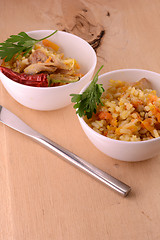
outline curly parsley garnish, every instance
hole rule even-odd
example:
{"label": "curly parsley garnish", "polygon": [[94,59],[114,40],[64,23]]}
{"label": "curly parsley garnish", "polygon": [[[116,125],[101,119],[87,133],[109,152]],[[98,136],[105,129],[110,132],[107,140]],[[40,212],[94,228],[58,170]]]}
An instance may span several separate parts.
{"label": "curly parsley garnish", "polygon": [[7,40],[2,43],[0,43],[0,58],[5,60],[4,61],[6,62],[11,60],[15,54],[17,54],[16,57],[18,57],[21,52],[23,56],[24,56],[31,51],[34,45],[39,42],[47,38],[48,38],[57,32],[57,30],[56,30],[48,36],[38,40],[33,38],[29,36],[24,32],[21,32],[17,35],[11,35]]}
{"label": "curly parsley garnish", "polygon": [[93,79],[87,89],[81,94],[71,94],[72,98],[71,101],[75,103],[74,108],[77,109],[76,113],[81,117],[86,115],[88,119],[91,118],[93,113],[96,113],[97,106],[102,103],[100,99],[102,94],[104,91],[102,84],[97,84],[98,78],[98,74],[102,68],[104,66],[102,65],[95,75]]}

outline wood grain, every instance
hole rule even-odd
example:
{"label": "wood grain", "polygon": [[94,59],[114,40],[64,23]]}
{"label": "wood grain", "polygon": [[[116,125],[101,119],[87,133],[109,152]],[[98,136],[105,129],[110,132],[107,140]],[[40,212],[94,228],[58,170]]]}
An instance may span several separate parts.
{"label": "wood grain", "polygon": [[[54,155],[31,140],[12,130],[0,124],[0,240],[65,240],[98,240],[143,240],[160,240],[160,235],[159,223],[160,219],[160,156],[143,162],[133,163],[120,162],[102,154],[94,147],[85,135],[80,126],[72,104],[66,108],[55,111],[45,112],[35,111],[24,107],[11,98],[0,83],[0,103],[12,111],[38,131],[105,171],[125,182],[132,187],[132,191],[128,198],[122,198],[93,179]],[[158,24],[160,20],[159,10],[160,4],[159,0],[137,0],[133,1],[125,0],[80,0],[76,1],[66,0],[57,1],[49,0],[41,1],[21,0],[1,0],[0,29],[0,41],[4,41],[9,35],[24,31],[40,29],[58,29],[73,33],[85,39],[95,48],[98,59],[97,69],[104,63],[103,72],[124,68],[141,68],[155,71],[160,73],[160,60],[159,47],[160,32]]]}

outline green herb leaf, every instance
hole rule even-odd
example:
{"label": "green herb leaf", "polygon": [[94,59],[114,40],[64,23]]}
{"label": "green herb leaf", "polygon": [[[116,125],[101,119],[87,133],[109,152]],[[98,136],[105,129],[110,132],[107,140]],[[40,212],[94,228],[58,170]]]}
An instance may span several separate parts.
{"label": "green herb leaf", "polygon": [[98,75],[103,66],[104,65],[102,65],[95,75],[93,79],[87,89],[81,94],[70,94],[72,97],[71,101],[75,103],[76,103],[73,107],[77,109],[76,113],[81,117],[86,115],[88,119],[91,118],[93,113],[96,113],[97,107],[100,104],[102,104],[101,99],[100,101],[101,96],[104,91],[102,84],[97,84],[98,79]]}
{"label": "green herb leaf", "polygon": [[38,40],[33,38],[29,36],[24,32],[21,32],[17,35],[11,35],[7,40],[2,43],[0,43],[0,58],[5,60],[4,61],[6,62],[11,60],[16,53],[18,55],[15,57],[19,57],[17,56],[22,53],[24,56],[31,51],[34,45],[39,42],[47,38],[48,38],[57,32],[57,30],[56,30],[48,36]]}

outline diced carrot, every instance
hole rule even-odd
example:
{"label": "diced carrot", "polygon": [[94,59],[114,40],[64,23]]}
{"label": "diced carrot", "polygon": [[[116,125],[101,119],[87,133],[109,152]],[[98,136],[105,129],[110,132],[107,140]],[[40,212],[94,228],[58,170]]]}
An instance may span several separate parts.
{"label": "diced carrot", "polygon": [[108,132],[106,131],[104,131],[104,135],[107,136]]}
{"label": "diced carrot", "polygon": [[106,111],[101,111],[98,116],[99,116],[100,119],[112,120],[112,116],[111,113],[110,113]]}
{"label": "diced carrot", "polygon": [[105,97],[108,99],[110,99],[110,94],[108,92]]}
{"label": "diced carrot", "polygon": [[155,95],[149,94],[148,98],[149,97],[148,101],[149,99],[149,102],[152,102],[157,101],[158,97]]}
{"label": "diced carrot", "polygon": [[157,118],[157,113],[159,115],[160,112],[160,108],[155,106],[156,105],[152,105],[151,107],[150,105],[150,109],[153,115],[155,115]]}
{"label": "diced carrot", "polygon": [[150,109],[151,109],[151,111],[153,114],[154,115],[158,114],[157,113],[157,107],[154,105],[152,105]]}
{"label": "diced carrot", "polygon": [[54,51],[58,51],[59,47],[58,45],[52,42],[47,39],[44,39],[42,42],[44,46],[52,48]]}
{"label": "diced carrot", "polygon": [[51,61],[52,57],[50,56],[45,62],[45,63],[49,63]]}
{"label": "diced carrot", "polygon": [[121,87],[120,92],[123,94],[121,96],[124,96],[123,92],[124,93],[127,89],[129,87],[125,86],[123,87]]}
{"label": "diced carrot", "polygon": [[76,61],[75,66],[77,69],[80,69],[80,66]]}
{"label": "diced carrot", "polygon": [[116,130],[116,127],[112,126],[111,125],[109,130],[114,131]]}
{"label": "diced carrot", "polygon": [[156,115],[157,120],[160,124],[160,113],[159,111]]}
{"label": "diced carrot", "polygon": [[111,121],[111,126],[112,124],[115,128],[118,124],[116,117],[115,119],[114,117]]}
{"label": "diced carrot", "polygon": [[151,132],[152,130],[153,132],[154,128],[151,124],[151,120],[152,121],[149,117],[148,119],[145,119],[145,120],[141,122],[141,126]]}

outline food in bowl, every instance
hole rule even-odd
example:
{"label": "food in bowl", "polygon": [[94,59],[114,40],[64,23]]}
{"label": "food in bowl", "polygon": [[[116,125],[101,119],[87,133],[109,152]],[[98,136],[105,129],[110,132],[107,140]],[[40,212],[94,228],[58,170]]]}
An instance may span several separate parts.
{"label": "food in bowl", "polygon": [[59,51],[59,46],[53,42],[47,39],[58,31],[54,31],[53,33],[48,36],[41,39],[37,40],[28,36],[25,32],[22,32],[17,35],[13,35],[8,38],[4,43],[0,43],[0,57],[4,59],[2,59],[0,69],[4,75],[17,82],[23,84],[31,86],[40,87],[48,87],[59,86],[79,81],[83,75],[79,72],[80,66],[74,58],[65,57],[63,53]]}
{"label": "food in bowl", "polygon": [[[77,101],[75,105],[78,103],[79,107],[77,108],[75,106],[80,124],[86,135],[96,148],[106,155],[118,160],[130,162],[135,162],[144,160],[152,158],[156,156],[160,153],[160,137],[154,138],[148,140],[140,141],[126,141],[113,139],[103,135],[93,130],[84,120],[84,115],[82,109],[84,110],[84,106],[81,106],[81,102],[78,102],[78,96],[77,97]],[[150,71],[141,69],[119,69],[121,70],[116,70],[109,72],[103,74],[98,77],[98,82],[96,83],[101,84],[106,91],[109,87],[111,79],[123,81],[127,82],[129,84],[134,83],[138,80],[144,78],[148,79],[151,84],[153,89],[157,91],[157,96],[160,96],[160,74],[155,72]],[[81,90],[79,99],[83,100],[82,99],[82,94],[84,100],[85,94],[84,94],[88,87],[89,83]],[[85,111],[89,109],[86,105]],[[81,116],[78,114],[81,113]]]}
{"label": "food in bowl", "polygon": [[110,80],[110,87],[106,90],[101,98],[101,104],[98,105],[96,113],[93,113],[91,118],[89,119],[85,116],[84,120],[92,129],[101,134],[110,138],[118,140],[129,141],[142,141],[151,139],[156,138],[160,136],[160,98],[157,97],[155,90],[152,90],[150,82],[145,78],[144,78],[139,81],[134,83],[130,83],[123,81],[115,80]]}
{"label": "food in bowl", "polygon": [[[80,67],[80,72],[84,75],[77,81],[72,83],[66,84],[60,86],[48,87],[41,87],[24,85],[14,81],[8,77],[3,74],[0,69],[0,79],[4,87],[11,96],[18,102],[26,107],[37,110],[46,111],[59,109],[67,106],[71,104],[71,99],[70,95],[72,92],[79,93],[82,88],[90,81],[93,75],[96,66],[97,60],[96,54],[93,48],[86,41],[79,37],[73,34],[62,31],[57,31],[56,33],[48,38],[46,38],[60,47],[60,51],[66,56],[73,59],[76,59]],[[27,35],[32,38],[37,40],[42,39],[52,34],[55,30],[38,30],[34,31],[27,32]]]}
{"label": "food in bowl", "polygon": [[103,66],[102,66],[95,75],[95,76],[91,83],[85,91],[81,94],[71,94],[72,98],[72,102],[78,102],[73,107],[78,108],[77,112],[81,118],[83,115],[85,122],[95,131],[102,135],[116,140],[131,141],[143,141],[160,137],[160,98],[157,98],[156,91],[152,89],[152,85],[146,78],[142,78],[142,79],[136,82],[128,82],[117,80],[110,80],[108,87],[105,92],[102,84],[97,84],[98,78],[98,74]]}

